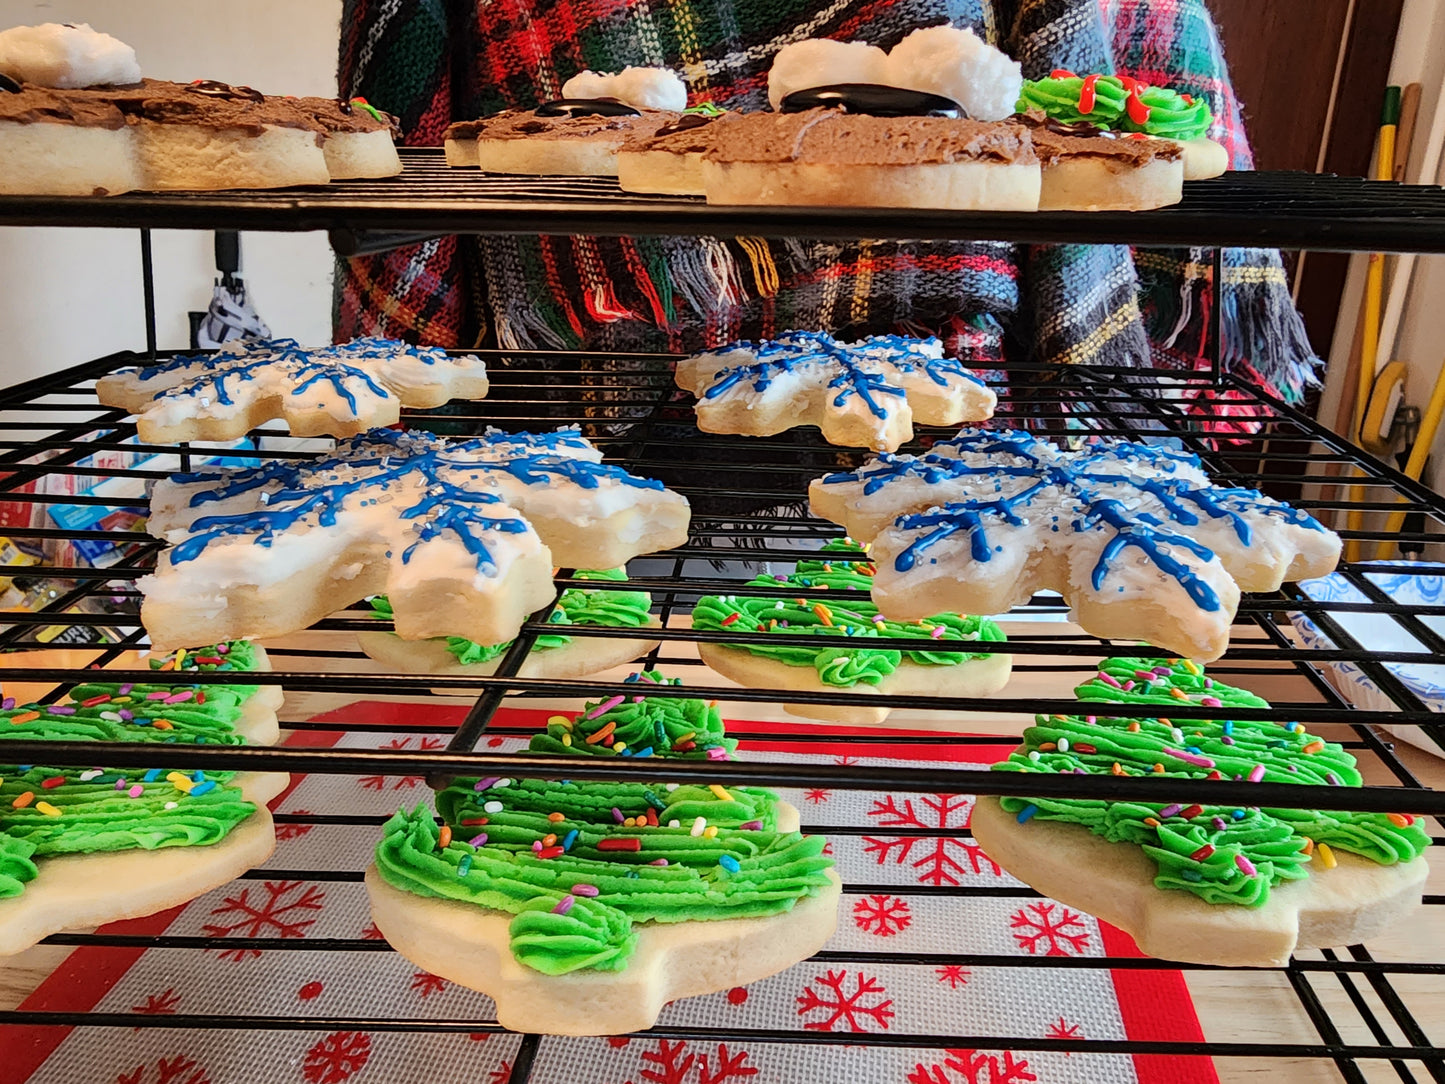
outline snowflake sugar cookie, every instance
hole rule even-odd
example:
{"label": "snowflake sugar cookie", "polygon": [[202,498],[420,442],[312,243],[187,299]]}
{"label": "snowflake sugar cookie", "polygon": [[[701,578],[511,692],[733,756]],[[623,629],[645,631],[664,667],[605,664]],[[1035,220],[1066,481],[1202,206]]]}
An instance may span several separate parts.
{"label": "snowflake sugar cookie", "polygon": [[697,396],[698,426],[705,432],[768,436],[802,425],[817,425],[830,444],[892,451],[913,437],[912,420],[931,425],[952,425],[991,418],[997,399],[978,376],[954,359],[944,358],[940,341],[887,335],[844,344],[823,332],[792,331],[762,343],[739,342],[677,362],[676,383]]}
{"label": "snowflake sugar cookie", "polygon": [[474,355],[452,356],[437,348],[421,348],[384,338],[361,338],[342,345],[306,350],[290,339],[240,341],[213,354],[177,356],[148,367],[123,369],[98,380],[95,390],[101,403],[136,413],[139,435],[147,444],[190,440],[227,440],[241,437],[259,425],[281,417],[296,436],[353,436],[373,427],[396,424],[401,408],[433,408],[453,399],[481,399],[489,388],[484,362]]}
{"label": "snowflake sugar cookie", "polygon": [[156,645],[187,645],[216,638],[260,637],[296,631],[338,609],[379,593],[389,594],[398,635],[407,640],[463,634],[491,644],[514,638],[528,613],[552,600],[552,567],[614,567],[638,555],[685,542],[689,515],[687,500],[658,483],[600,463],[601,454],[574,429],[540,434],[489,433],[482,438],[453,442],[425,433],[377,429],[343,443],[333,453],[313,461],[272,461],[259,468],[179,475],[158,484],[152,495],[149,529],[173,545],[159,558],[155,574],[141,580],[143,621]]}
{"label": "snowflake sugar cookie", "polygon": [[967,430],[921,457],[882,455],[858,471],[830,475],[811,483],[810,497],[813,513],[843,525],[853,537],[873,541],[878,568],[872,596],[886,617],[910,621],[942,609],[985,614],[1004,612],[1041,589],[1058,590],[1075,609],[1076,621],[1095,636],[1140,640],[1207,662],[1223,654],[1241,591],[1273,591],[1285,580],[1324,575],[1337,565],[1341,540],[1310,516],[1255,491],[1215,486],[1193,455],[1125,442],[1094,442],[1073,453],[1024,432]]}

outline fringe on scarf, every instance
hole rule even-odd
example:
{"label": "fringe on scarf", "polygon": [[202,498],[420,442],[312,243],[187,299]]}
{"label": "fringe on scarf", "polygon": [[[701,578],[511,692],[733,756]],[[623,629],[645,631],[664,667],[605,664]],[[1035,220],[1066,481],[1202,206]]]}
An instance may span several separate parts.
{"label": "fringe on scarf", "polygon": [[1206,249],[1194,248],[1186,252],[1137,250],[1134,260],[1140,276],[1140,304],[1152,339],[1157,343],[1156,360],[1198,370],[1208,368],[1210,324],[1214,303],[1221,302],[1221,364],[1226,372],[1260,381],[1290,403],[1300,403],[1307,389],[1318,385],[1317,369],[1322,364],[1309,343],[1301,317],[1289,299],[1287,277],[1277,251],[1256,249],[1226,249],[1223,257],[1224,280],[1218,293],[1213,289],[1211,263]]}

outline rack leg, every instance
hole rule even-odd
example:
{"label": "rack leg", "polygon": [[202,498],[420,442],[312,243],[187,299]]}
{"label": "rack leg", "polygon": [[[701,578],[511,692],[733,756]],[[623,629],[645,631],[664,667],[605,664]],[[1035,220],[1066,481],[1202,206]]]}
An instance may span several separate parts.
{"label": "rack leg", "polygon": [[1215,247],[1212,254],[1211,290],[1212,300],[1208,338],[1211,382],[1216,388],[1222,384],[1222,305],[1224,297],[1223,264],[1223,249]]}
{"label": "rack leg", "polygon": [[155,294],[151,231],[147,229],[140,229],[145,326],[147,355],[153,361],[157,355],[157,336]]}

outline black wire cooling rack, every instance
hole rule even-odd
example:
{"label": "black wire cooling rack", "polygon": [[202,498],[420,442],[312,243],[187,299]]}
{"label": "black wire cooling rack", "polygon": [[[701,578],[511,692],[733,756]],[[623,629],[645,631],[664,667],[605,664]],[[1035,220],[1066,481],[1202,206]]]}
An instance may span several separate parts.
{"label": "black wire cooling rack", "polygon": [[[697,642],[754,643],[747,634],[693,632],[685,615],[703,593],[750,593],[742,583],[762,566],[784,569],[838,530],[796,509],[808,480],[849,460],[807,432],[756,440],[700,434],[690,425],[691,407],[673,391],[668,359],[647,356],[493,352],[488,358],[494,388],[488,400],[406,417],[408,424],[463,436],[490,424],[513,430],[578,425],[614,462],[666,481],[694,503],[692,538],[684,548],[633,562],[633,583],[653,594],[661,644],[644,662],[685,678],[670,694],[757,704],[850,702],[851,694],[731,688],[703,669],[691,647]],[[1342,526],[1353,511],[1367,518],[1342,533],[1370,555],[1385,541],[1418,543],[1430,557],[1445,511],[1443,499],[1321,429],[1304,415],[1238,380],[1100,370],[1045,372],[1020,368],[1001,384],[997,424],[1021,425],[1062,440],[1152,432],[1199,454],[1221,481],[1265,489]],[[1301,719],[1343,739],[1379,785],[1330,792],[1334,807],[1425,813],[1438,832],[1445,796],[1422,784],[1374,724],[1410,725],[1442,742],[1437,719],[1386,664],[1439,659],[1445,603],[1396,603],[1365,572],[1420,573],[1417,565],[1393,561],[1341,570],[1367,602],[1312,601],[1295,585],[1241,602],[1231,649],[1209,672],[1247,686],[1278,682],[1295,692],[1270,709],[1240,710],[1239,718]],[[1102,1040],[998,1034],[832,1033],[799,1029],[660,1026],[650,1038],[825,1045],[845,1060],[847,1043],[905,1047],[1244,1058],[1263,1064],[1332,1066],[1348,1081],[1445,1079],[1438,1014],[1445,992],[1445,958],[1436,950],[1381,955],[1357,945],[1342,952],[1307,953],[1278,970],[1312,1029],[1266,1041]],[[699,774],[711,781],[944,793],[998,793],[1010,778],[944,764],[815,764],[783,759],[707,764],[545,759],[486,752],[483,738],[531,733],[496,721],[499,706],[543,698],[596,699],[635,689],[612,680],[542,680],[514,676],[546,625],[546,610],[532,616],[494,677],[445,678],[445,685],[477,696],[460,726],[422,725],[416,731],[448,737],[436,751],[177,747],[172,758],[181,767],[425,776],[437,782],[453,773],[651,779]],[[66,478],[148,481],[164,472],[88,465],[96,452],[180,452],[184,468],[190,450],[136,445],[134,421],[96,403],[89,381],[140,356],[120,353],[0,393],[0,500],[38,506],[115,503],[115,498],[46,492]],[[1134,649],[1086,637],[1059,621],[1064,609],[1056,597],[1040,596],[1014,614],[1008,644],[1018,681],[1049,694],[961,701],[919,696],[878,699],[898,708],[944,710],[978,723],[969,737],[900,733],[887,740],[925,758],[942,743],[999,744],[998,713],[1068,712],[1073,688],[1102,656]],[[159,543],[144,533],[29,526],[6,529],[15,538],[119,543],[133,548],[108,569],[45,567],[24,570],[74,584],[39,613],[5,613],[0,648],[25,648],[41,627],[69,624],[116,630],[98,661],[112,664],[141,641],[134,582],[153,562]],[[348,611],[271,651],[275,672],[243,677],[289,689],[404,696],[426,707],[438,679],[381,672],[360,654],[350,633],[386,626]],[[322,1019],[254,1013],[241,990],[231,1013],[153,1016],[3,1011],[0,1024],[310,1031],[493,1033],[496,1024],[464,1018],[393,1018],[364,1012]],[[1287,785],[1245,784],[1034,776],[1031,791],[1280,805],[1310,804]],[[1030,968],[1042,984],[1054,969],[1173,969],[1178,965],[1121,957],[1004,956],[965,950],[942,953],[828,950],[818,963]],[[1352,664],[1397,703],[1396,712],[1352,711],[1322,671],[1327,664]],[[1421,644],[1419,652],[1379,651],[1349,635],[1340,620],[1361,611],[1388,615]],[[356,939],[227,938],[227,947],[284,951],[385,952],[385,943]],[[48,943],[195,950],[213,946],[208,937],[65,934]],[[88,766],[96,754],[92,745],[10,742],[6,759]],[[1032,896],[1023,887],[845,884],[845,893]],[[338,811],[278,815],[281,824],[380,827],[381,818]],[[361,870],[265,869],[248,878],[357,882]],[[1328,651],[1300,647],[1285,615],[1303,612],[1336,646]],[[53,701],[79,676],[71,670],[21,667],[7,671],[14,680],[54,683]],[[513,1058],[511,1084],[525,1084],[546,1037],[527,1035]],[[381,725],[283,719],[283,726],[306,732],[363,732]],[[105,755],[119,767],[153,760],[153,751],[120,746]],[[806,750],[816,736],[732,732]],[[1382,517],[1395,510],[1414,517],[1406,533],[1386,535]],[[1417,921],[1438,925],[1445,896],[1430,894]],[[804,830],[844,836],[861,832],[845,824],[807,823]],[[633,631],[572,626],[573,636],[622,636]],[[833,745],[879,740],[821,731]],[[1206,717],[1209,709],[1179,709],[1178,718]],[[139,679],[143,672],[114,669],[115,680]],[[927,829],[889,828],[892,834],[929,836]],[[558,588],[583,583],[562,569]],[[206,450],[221,460],[254,452]],[[1208,395],[1229,392],[1227,413]],[[265,451],[265,456],[305,456],[306,451]]]}
{"label": "black wire cooling rack", "polygon": [[47,225],[137,228],[328,230],[342,256],[373,252],[443,234],[484,233],[635,235],[663,234],[776,237],[995,240],[1035,243],[1115,243],[1185,246],[1229,245],[1392,252],[1445,250],[1445,191],[1437,187],[1290,172],[1231,173],[1216,179],[1185,183],[1184,200],[1177,206],[1146,212],[965,212],[903,208],[881,209],[709,206],[699,198],[625,194],[611,178],[512,177],[446,167],[441,148],[402,148],[405,173],[392,178],[332,182],[329,186],[265,191],[138,193],[99,197],[0,196],[0,225]]}

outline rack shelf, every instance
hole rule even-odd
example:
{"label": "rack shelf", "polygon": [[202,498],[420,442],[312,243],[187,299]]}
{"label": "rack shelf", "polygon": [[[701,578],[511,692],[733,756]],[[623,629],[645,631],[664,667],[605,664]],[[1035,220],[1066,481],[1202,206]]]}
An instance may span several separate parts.
{"label": "rack shelf", "polygon": [[[495,678],[446,678],[445,686],[478,696],[466,713],[436,693],[437,679],[385,672],[358,652],[352,632],[385,625],[352,611],[269,647],[276,672],[245,679],[364,698],[397,694],[421,705],[415,733],[432,736],[438,747],[377,751],[351,745],[241,749],[173,747],[176,767],[231,766],[395,778],[503,768],[507,774],[650,778],[706,773],[710,780],[951,794],[999,791],[1004,777],[929,756],[958,747],[1012,744],[1021,713],[1068,711],[1071,689],[1102,656],[1132,648],[1100,642],[1065,624],[1059,599],[1042,595],[1009,617],[1016,690],[999,700],[876,699],[914,711],[943,708],[965,718],[966,738],[907,731],[888,740],[926,763],[803,764],[796,755],[818,747],[865,750],[874,738],[838,731],[739,726],[732,735],[773,749],[724,765],[560,759],[537,762],[493,746],[534,733],[501,709],[605,698],[618,688],[616,675],[562,682],[514,676],[547,624],[545,611],[533,616]],[[743,583],[761,563],[785,568],[838,529],[780,510],[739,525],[739,513],[795,502],[809,479],[837,465],[839,452],[803,432],[758,441],[698,434],[690,425],[691,407],[673,391],[667,359],[640,356],[493,352],[487,356],[494,389],[484,402],[406,416],[407,423],[448,433],[577,425],[617,464],[663,479],[694,502],[693,538],[683,549],[634,561],[629,574],[654,597],[662,644],[644,662],[685,680],[669,694],[726,698],[735,715],[747,716],[748,706],[805,700],[843,702],[853,694],[730,689],[700,666],[696,642],[748,643],[755,636],[692,632],[686,615],[700,594],[750,591]],[[979,1035],[946,1028],[862,1034],[807,1030],[791,1019],[755,1028],[677,1016],[646,1034],[649,1040],[763,1044],[831,1051],[842,1074],[862,1043],[877,1053],[1004,1049],[1036,1056],[1212,1056],[1280,1066],[1333,1065],[1350,1082],[1398,1066],[1440,1077],[1445,1061],[1428,1033],[1445,961],[1427,952],[1303,953],[1286,968],[1256,973],[1187,967],[1110,952],[1095,956],[1012,955],[954,944],[932,952],[879,941],[880,949],[831,949],[815,958],[820,967],[970,968],[976,976],[1028,967],[1041,985],[1075,973],[1166,972],[1286,984],[1302,1024],[1289,1034],[1208,1043],[1016,1034],[1009,1025]],[[1024,425],[1057,437],[1126,436],[1146,430],[1176,438],[1228,484],[1265,488],[1325,518],[1400,508],[1420,518],[1412,538],[1445,524],[1445,501],[1244,383],[1225,378],[1234,410],[1254,416],[1256,432],[1221,434],[1205,399],[1190,413],[1180,392],[1200,389],[1208,378],[1180,375],[1167,396],[1109,369],[1046,374],[1019,368],[1000,389],[998,424]],[[1438,605],[1317,602],[1288,584],[1275,595],[1245,597],[1229,654],[1209,671],[1225,681],[1270,688],[1275,707],[1239,715],[1308,721],[1352,749],[1375,786],[1331,793],[1337,806],[1432,814],[1432,860],[1445,863],[1445,794],[1429,789],[1370,723],[1408,724],[1440,739],[1445,730],[1384,664],[1433,654],[1377,653],[1347,635],[1335,618],[1364,610],[1386,614],[1435,648],[1428,620],[1445,616],[1445,599]],[[86,465],[97,450],[137,450],[134,422],[97,404],[88,383],[98,374],[141,358],[122,353],[0,393],[0,500],[39,508],[87,502],[55,491],[74,478],[146,481],[164,472]],[[155,1027],[276,1033],[322,1031],[493,1036],[510,1046],[511,1084],[551,1078],[563,1040],[530,1034],[515,1040],[472,1012],[429,1009],[415,1018],[358,1007],[329,1012],[285,1011],[242,990],[226,1010],[151,1017],[125,1012],[0,1011],[0,1025],[97,1027],[118,1035]],[[39,627],[61,623],[100,624],[119,631],[98,661],[111,666],[140,641],[135,580],[151,566],[158,548],[146,535],[67,530],[38,521],[5,533],[55,542],[104,539],[138,543],[130,558],[107,570],[31,568],[75,583],[45,613],[5,615],[0,647],[25,646]],[[1015,883],[923,884],[892,874],[886,880],[844,884],[848,903],[885,891],[921,907],[991,899],[1022,907],[1037,896]],[[173,955],[179,968],[217,944],[212,936],[185,931],[151,936],[110,933],[57,935],[50,945],[147,949]],[[372,959],[389,947],[361,936],[227,938],[227,950],[355,955]],[[1316,667],[1324,661],[1352,662],[1398,702],[1398,712],[1353,712]],[[277,816],[281,827],[318,833],[377,832],[382,815],[337,805]],[[251,871],[244,883],[294,881],[359,892],[361,871],[317,859],[316,864]],[[339,719],[282,718],[304,738],[365,735],[388,728],[342,712]],[[89,766],[94,745],[11,745],[8,757]],[[1295,787],[1213,782],[1208,795],[1288,805]],[[1303,611],[1340,646],[1314,652],[1297,644],[1281,614]],[[50,684],[52,700],[80,676],[76,671],[20,666],[6,669],[7,680]],[[809,805],[803,829],[848,841],[867,830]],[[1030,785],[1092,794],[1100,780],[1039,776]],[[103,597],[119,604],[121,612],[60,614]],[[1445,895],[1431,894],[1420,922],[1441,923]],[[899,838],[935,839],[941,829],[889,827]],[[1352,536],[1370,548],[1386,537],[1369,522]],[[155,752],[117,747],[106,754],[117,764]],[[1368,588],[1361,565],[1344,567],[1349,582]],[[631,631],[581,628],[577,636],[620,636]],[[1155,780],[1123,781],[1157,799]],[[1379,567],[1419,572],[1413,564],[1393,562]],[[1188,797],[1174,781],[1167,800]],[[564,569],[557,586],[580,584]]]}
{"label": "rack shelf", "polygon": [[247,192],[132,194],[106,197],[0,196],[0,225],[331,231],[334,245],[343,256],[377,251],[444,233],[645,235],[798,236],[851,241],[861,234],[880,239],[918,238],[1014,241],[1028,243],[1122,243],[1143,246],[1254,246],[1324,250],[1418,252],[1445,250],[1445,189],[1310,174],[1271,172],[1229,174],[1220,179],[1186,183],[1183,203],[1151,212],[952,212],[909,209],[739,208],[709,206],[698,199],[624,194],[611,179],[512,177],[448,168],[438,147],[402,149],[406,171],[394,179],[336,182],[326,187]]}

